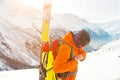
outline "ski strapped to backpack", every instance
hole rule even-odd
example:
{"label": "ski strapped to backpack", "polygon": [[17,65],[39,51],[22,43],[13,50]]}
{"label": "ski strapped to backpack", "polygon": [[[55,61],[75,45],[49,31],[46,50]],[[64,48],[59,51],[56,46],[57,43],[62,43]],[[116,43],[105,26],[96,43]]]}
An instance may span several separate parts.
{"label": "ski strapped to backpack", "polygon": [[47,42],[43,44],[42,45],[40,55],[40,66],[39,70],[40,68],[39,72],[40,76],[40,80],[45,80],[46,74],[46,72],[50,70],[49,68],[47,71],[46,67],[47,67],[49,52],[50,50],[49,43]]}
{"label": "ski strapped to backpack", "polygon": [[[47,42],[43,44],[41,50],[41,55],[42,53],[40,64],[41,62],[40,67],[41,70],[40,71],[40,76],[42,79],[40,80],[51,80],[49,79],[51,78],[47,79],[47,77],[49,77],[51,75],[52,76],[53,73],[54,78],[55,79],[50,79],[52,80],[58,80],[58,77],[67,78],[69,76],[71,76],[77,73],[77,71],[71,72],[67,72],[63,73],[55,74],[53,70],[53,67],[54,61],[57,55],[59,47],[61,44],[65,44],[69,45],[71,49],[70,58],[68,61],[75,59],[74,58],[74,52],[72,47],[68,44],[64,42],[59,40],[60,39],[57,39],[53,41],[51,45],[50,46],[48,42]],[[53,72],[52,74],[50,74],[50,71]]]}

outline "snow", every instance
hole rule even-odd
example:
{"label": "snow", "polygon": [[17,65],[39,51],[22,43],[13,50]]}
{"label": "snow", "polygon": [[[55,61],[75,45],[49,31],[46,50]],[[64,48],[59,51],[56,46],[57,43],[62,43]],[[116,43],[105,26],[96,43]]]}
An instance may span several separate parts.
{"label": "snow", "polygon": [[112,36],[119,34],[120,33],[119,29],[120,31],[120,26],[119,28],[120,24],[120,19],[116,20],[102,24],[97,25],[99,26],[107,32]]}
{"label": "snow", "polygon": [[13,70],[10,66],[6,65],[4,60],[2,59],[0,59],[0,71],[11,70]]}
{"label": "snow", "polygon": [[82,62],[79,62],[79,67],[77,76],[76,80],[120,80],[120,38],[119,40],[113,41],[100,48],[99,50],[88,53],[87,56],[86,60]]}
{"label": "snow", "polygon": [[[14,60],[15,63],[15,60],[20,61],[22,63],[29,65],[35,66],[39,65],[39,51],[35,49],[37,48],[33,46],[38,46],[39,48],[39,35],[37,35],[37,31],[36,33],[32,28],[29,28],[29,32],[31,29],[31,33],[29,33],[26,29],[22,29],[22,28],[18,26],[17,27],[15,23],[11,23],[10,21],[6,20],[3,18],[1,18],[0,21],[0,54],[2,54],[2,57],[0,58],[5,58],[3,59],[8,58]],[[11,61],[9,59],[9,61],[6,59],[7,62]],[[1,69],[3,67],[1,66],[0,66]],[[30,45],[25,44],[27,43]],[[9,63],[12,64],[12,62]],[[22,66],[21,68],[23,68]],[[16,65],[17,67],[17,64]]]}
{"label": "snow", "polygon": [[37,69],[27,69],[23,70],[18,70],[6,71],[0,72],[0,80],[39,80],[39,70]]}
{"label": "snow", "polygon": [[[36,39],[31,36],[29,35],[31,34],[27,34],[27,31],[25,31],[19,27],[12,24],[8,21],[6,21],[1,23],[0,22],[1,28],[0,26],[1,33],[0,31],[1,35],[1,41],[0,39],[1,44],[0,45],[1,45],[1,49],[0,49],[1,51],[4,55],[14,59],[16,59],[22,62],[23,62],[23,61],[32,65],[38,65],[39,63],[39,61],[36,61],[36,59],[39,60],[39,57],[37,56],[32,52],[27,49],[27,45],[24,44],[27,42],[32,42],[30,43],[37,42],[39,44],[38,40],[39,42],[39,40]],[[34,58],[34,59],[32,58],[33,56]],[[4,19],[2,20],[4,21]],[[31,44],[30,46],[32,46]],[[10,26],[12,27],[9,27]]]}

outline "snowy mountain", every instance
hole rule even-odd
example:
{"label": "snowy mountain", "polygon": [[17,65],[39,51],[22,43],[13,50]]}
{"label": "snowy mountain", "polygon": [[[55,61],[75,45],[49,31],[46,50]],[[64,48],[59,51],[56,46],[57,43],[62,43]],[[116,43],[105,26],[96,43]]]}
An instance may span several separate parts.
{"label": "snowy mountain", "polygon": [[77,16],[73,14],[54,14],[52,17],[53,22],[52,20],[51,23],[52,24],[60,24],[65,27],[72,31],[80,30],[81,28],[87,26],[88,22],[86,20],[82,19],[81,19]]}
{"label": "snowy mountain", "polygon": [[9,67],[11,66],[6,65],[4,60],[2,59],[0,59],[0,71],[8,70],[12,70],[14,68]]}
{"label": "snowy mountain", "polygon": [[[6,65],[5,68],[6,70],[10,68],[18,69],[21,68],[28,68],[32,66],[35,66],[39,64],[39,48],[38,48],[41,41],[39,40],[41,36],[42,14],[42,12],[32,7],[25,5],[24,5],[18,0],[1,0],[0,3],[0,11],[2,11],[0,14],[0,53],[0,57],[2,57],[2,60],[0,60],[0,63]],[[102,28],[99,25],[90,23],[83,19],[79,18],[79,17],[72,14],[53,14],[51,19],[50,32],[50,39],[52,40],[54,39],[63,37],[67,32],[71,30],[72,31],[77,32],[78,30],[85,29],[89,32],[91,37],[91,41],[90,45],[86,48],[86,51],[90,51],[95,49],[102,45],[103,45],[111,41],[111,35]],[[22,65],[17,66],[18,63]],[[17,65],[12,65],[13,63]],[[4,71],[4,68],[3,69]]]}
{"label": "snowy mountain", "polygon": [[29,6],[24,5],[18,0],[1,0],[0,3],[0,11],[3,11],[0,14],[0,70],[5,70],[18,69],[22,69],[36,67],[39,65],[39,50],[40,50],[39,46],[40,42],[39,43],[40,36],[36,30],[36,25],[39,26],[36,24],[37,20],[40,24],[41,21],[39,20],[43,18],[41,18],[41,13],[36,9]]}
{"label": "snowy mountain", "polygon": [[81,62],[79,62],[79,69],[76,80],[120,80],[120,39],[118,40],[116,40],[109,43],[103,46],[99,49],[97,51],[93,51],[88,54],[87,53],[87,57],[85,61]]}
{"label": "snowy mountain", "polygon": [[[29,6],[24,5],[17,0],[2,0],[0,6],[0,7],[1,12],[3,9],[3,13],[1,13],[0,18],[0,59],[0,70],[4,70],[19,69],[29,68],[36,67],[39,65],[39,50],[40,52],[39,44],[41,43],[40,40],[41,35],[42,15],[40,11],[36,9]],[[51,25],[53,26],[51,30],[50,29],[52,35],[50,35],[51,39],[55,39],[55,36],[59,38],[61,38],[65,33],[66,35],[67,31],[63,26],[59,25]],[[55,35],[59,34],[58,35],[58,36]],[[61,27],[63,28],[58,28]]]}
{"label": "snowy mountain", "polygon": [[[105,41],[111,40],[110,39],[110,35],[106,32],[97,26],[98,25],[92,24],[90,23],[83,19],[82,19],[75,15],[71,14],[53,14],[51,20],[51,24],[50,28],[54,28],[54,26],[57,26],[55,27],[59,29],[61,28],[65,30],[66,31],[70,31],[68,30],[75,31],[80,30],[85,28],[88,29],[89,32],[92,33],[91,35],[93,40],[96,39],[94,44],[92,43],[91,43],[93,48],[95,48],[106,43]],[[40,33],[41,32],[42,18],[42,13],[38,10],[29,6],[26,6],[19,2],[19,0],[7,0],[3,1],[4,3],[5,4],[1,6],[7,7],[6,12],[7,12],[6,16],[5,16],[7,20],[8,20],[12,23],[18,26],[25,27],[25,28],[28,27],[32,27],[36,28],[36,26]],[[59,35],[63,34],[64,33],[59,30]],[[102,40],[102,42],[100,42],[101,44],[95,43],[101,41],[100,38],[100,36]],[[107,38],[104,38],[108,40],[103,40],[104,37],[105,37]],[[16,5],[12,5],[15,3],[17,3]],[[52,33],[53,35],[55,34],[53,33]],[[100,40],[98,41],[96,40]],[[97,46],[95,45],[97,44]]]}
{"label": "snowy mountain", "polygon": [[109,23],[99,24],[101,28],[102,28],[109,33],[109,34],[115,36],[113,35],[120,34],[120,30],[119,32],[120,28],[120,20],[114,20],[116,21],[107,22]]}
{"label": "snowy mountain", "polygon": [[116,38],[120,38],[120,20],[114,20],[116,21],[112,21],[107,23],[102,24],[98,24],[99,28],[100,27],[110,34],[114,39]]}
{"label": "snowy mountain", "polygon": [[53,28],[50,29],[50,39],[53,40],[58,39],[56,38],[61,39],[62,39],[62,37],[66,34],[68,33],[66,32],[70,31],[63,26],[59,25],[55,25],[51,27]]}
{"label": "snowy mountain", "polygon": [[71,14],[55,14],[52,19],[53,21],[50,23],[55,24],[60,24],[64,26],[69,30],[74,31],[75,34],[78,30],[85,29],[86,30],[90,33],[91,39],[91,43],[90,44],[91,48],[95,48],[95,49],[102,45],[106,44],[107,42],[111,41],[111,36],[105,31],[97,25],[95,24],[90,23],[83,19],[82,19],[75,15]]}
{"label": "snowy mountain", "polygon": [[34,35],[37,33],[35,31],[31,29],[34,34],[29,33],[26,31],[17,26],[6,20],[2,19],[3,21],[4,22],[0,22],[0,54],[1,60],[2,58],[5,62],[5,64],[10,66],[15,69],[29,68],[33,66],[38,66],[39,64],[39,36]]}
{"label": "snowy mountain", "polygon": [[87,30],[89,32],[91,40],[90,45],[95,49],[96,49],[101,46],[108,43],[108,42],[112,41],[112,39],[110,35],[102,29],[98,27],[99,28],[97,28],[93,30],[89,28],[85,28],[85,30]]}

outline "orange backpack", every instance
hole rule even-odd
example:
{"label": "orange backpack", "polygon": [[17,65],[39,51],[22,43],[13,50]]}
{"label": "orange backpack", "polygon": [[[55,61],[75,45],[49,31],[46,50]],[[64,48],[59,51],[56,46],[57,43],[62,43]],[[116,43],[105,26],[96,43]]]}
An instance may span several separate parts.
{"label": "orange backpack", "polygon": [[41,53],[44,52],[49,52],[51,49],[54,57],[54,61],[57,55],[58,50],[60,45],[61,44],[59,39],[55,39],[52,43],[53,44],[50,44],[47,42],[44,43],[41,48]]}

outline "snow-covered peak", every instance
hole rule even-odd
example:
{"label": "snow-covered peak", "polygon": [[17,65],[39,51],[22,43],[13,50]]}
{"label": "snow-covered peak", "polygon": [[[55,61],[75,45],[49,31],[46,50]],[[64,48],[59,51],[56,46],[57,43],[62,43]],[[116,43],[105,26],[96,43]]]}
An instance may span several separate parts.
{"label": "snow-covered peak", "polygon": [[103,36],[107,34],[108,36],[110,35],[98,26],[98,25],[90,23],[83,19],[82,19],[75,15],[71,14],[56,14],[52,17],[52,22],[53,20],[54,24],[59,24],[63,26],[72,31],[77,31],[83,29],[88,29],[89,31],[93,31],[96,35],[101,36]]}
{"label": "snow-covered peak", "polygon": [[119,32],[120,28],[120,20],[114,20],[116,21],[107,22],[109,23],[99,24],[98,26],[105,30],[107,32],[111,35],[114,36],[118,34],[120,34],[120,30]]}
{"label": "snow-covered peak", "polygon": [[[53,17],[53,24],[60,24],[64,26],[69,29],[74,31],[79,29],[80,30],[84,25],[85,27],[88,22],[86,20],[82,19],[81,19],[77,16],[73,14],[55,14],[51,17]],[[78,27],[79,27],[79,28],[78,29]]]}
{"label": "snow-covered peak", "polygon": [[2,19],[0,22],[0,54],[1,58],[5,61],[6,64],[14,68],[14,69],[29,68],[31,66],[38,66],[39,64],[39,37],[36,32],[32,29],[30,30],[34,33],[28,33],[27,30],[25,30],[8,21],[9,20]]}

